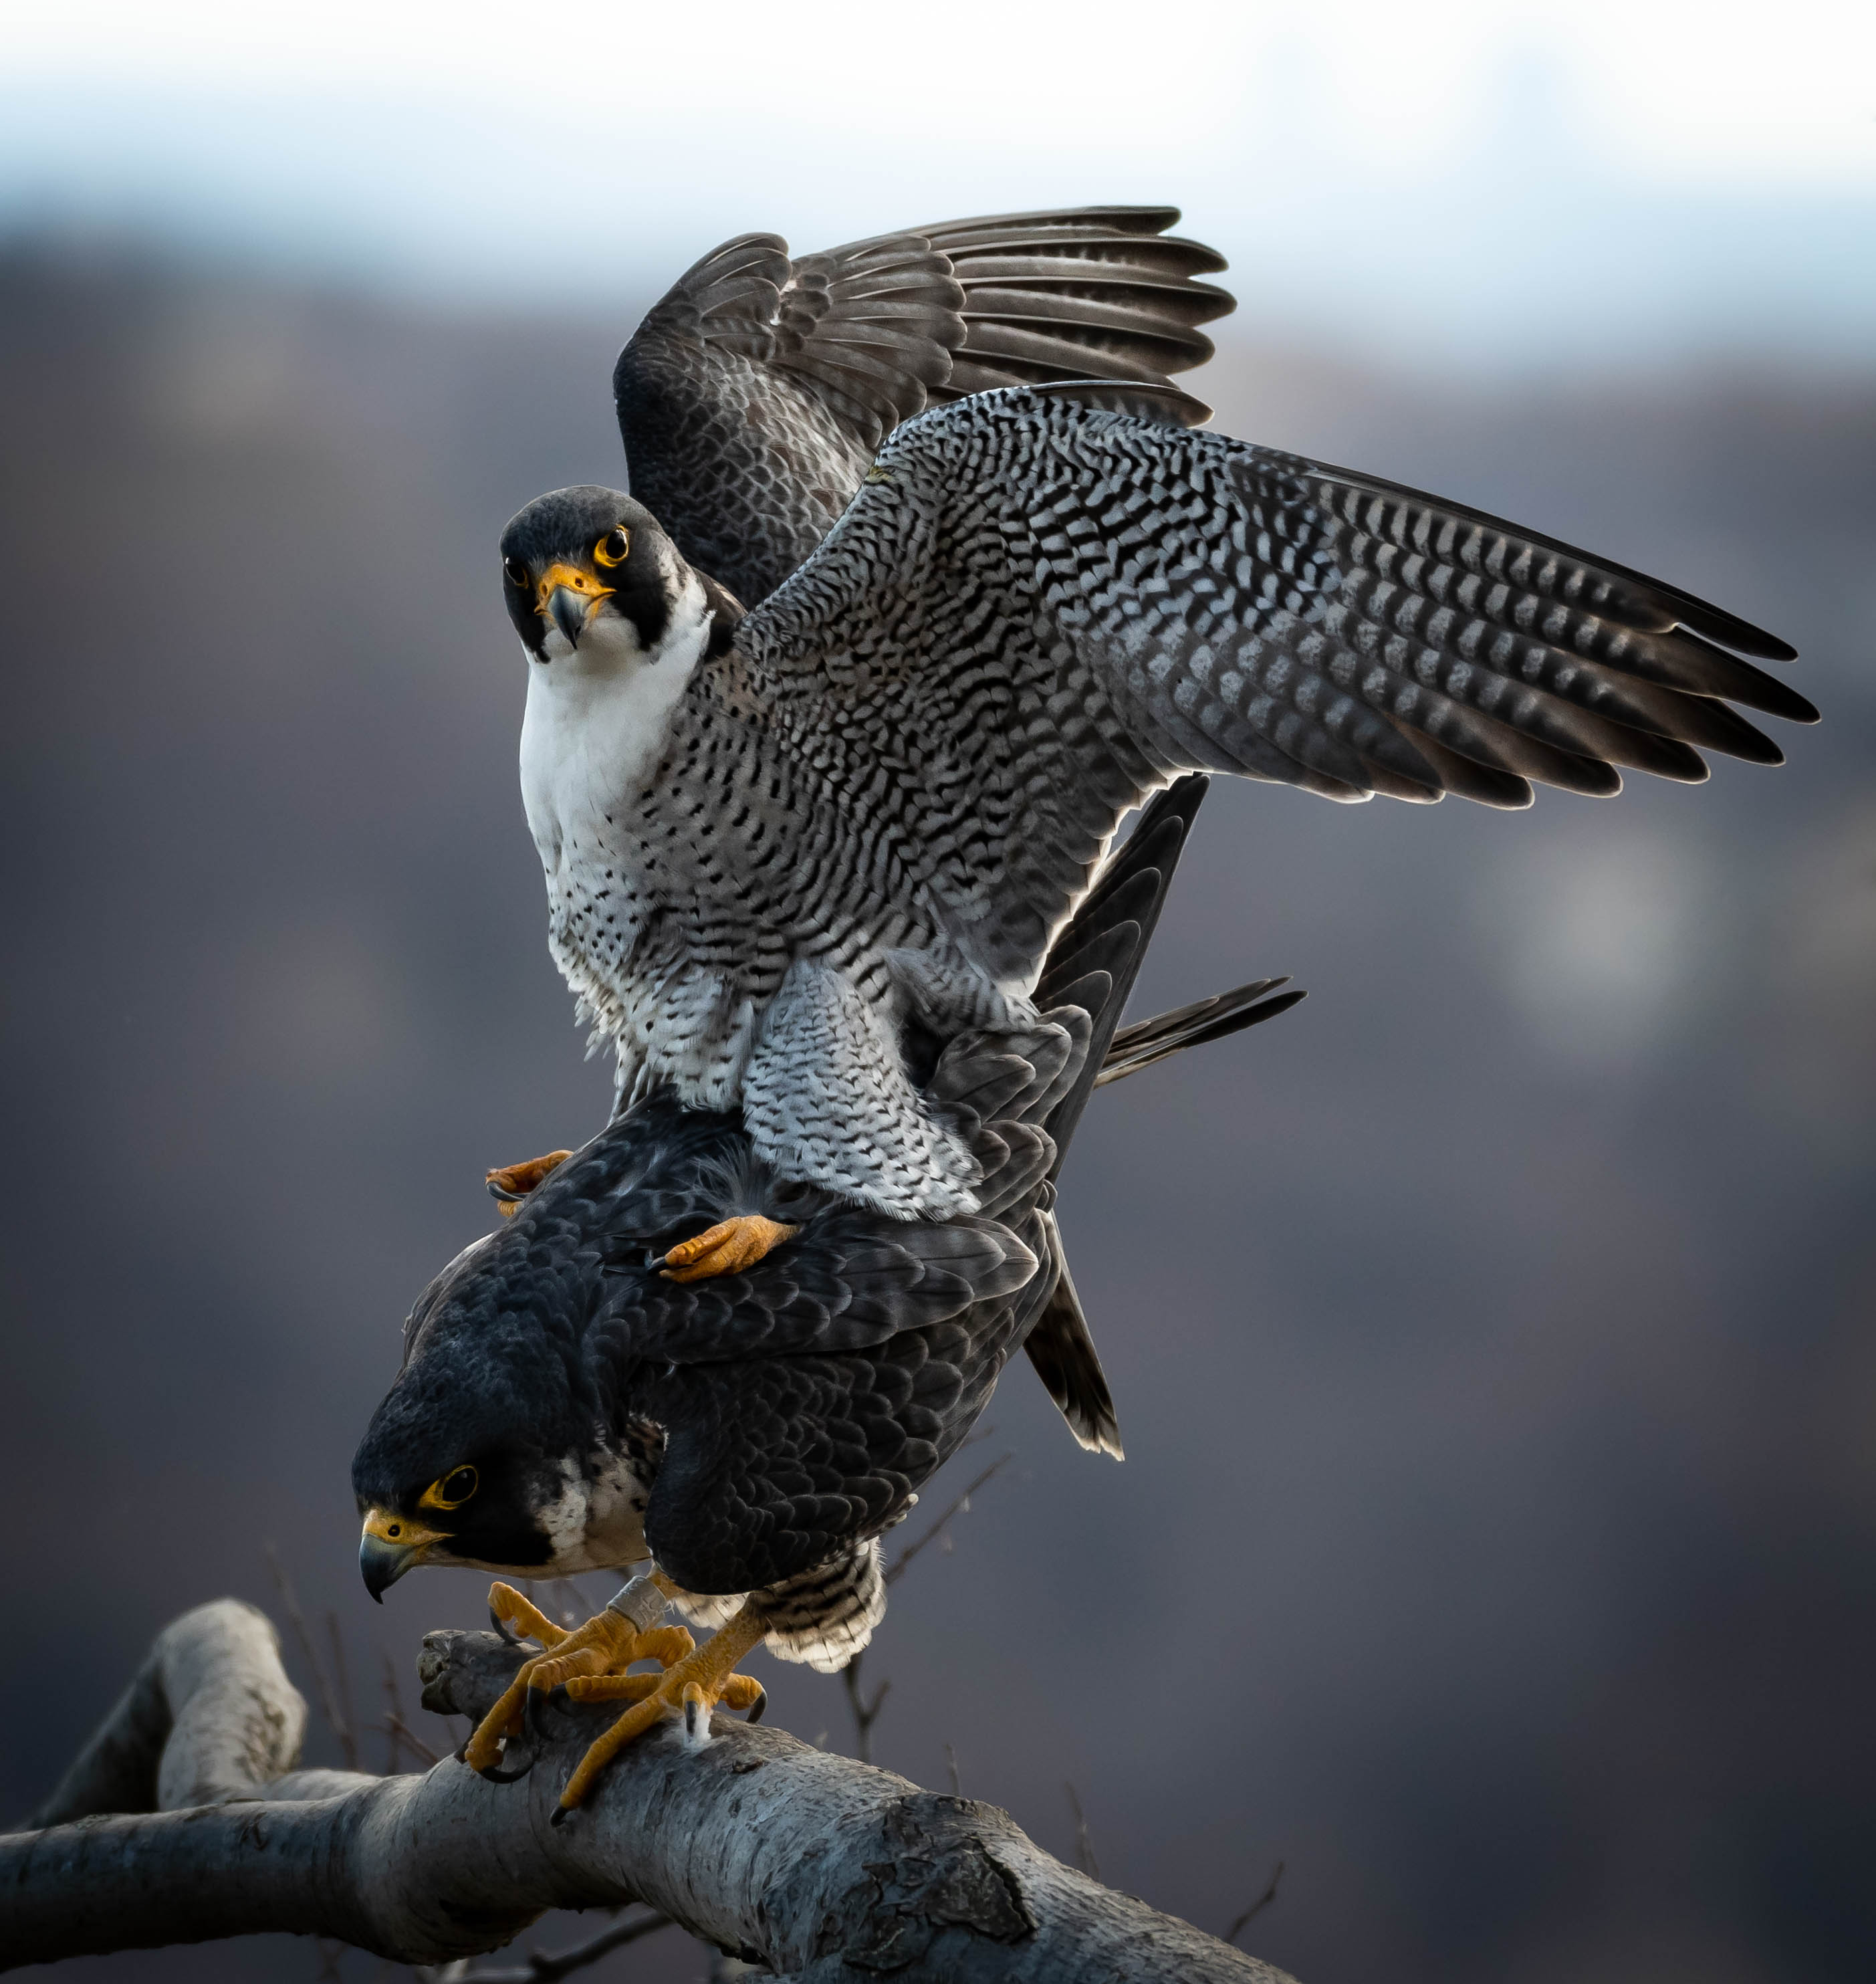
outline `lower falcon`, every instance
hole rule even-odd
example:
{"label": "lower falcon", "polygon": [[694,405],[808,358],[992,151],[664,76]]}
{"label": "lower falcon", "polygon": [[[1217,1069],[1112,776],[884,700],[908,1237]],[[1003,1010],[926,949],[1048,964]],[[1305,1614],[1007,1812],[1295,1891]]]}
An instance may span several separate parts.
{"label": "lower falcon", "polygon": [[[756,1161],[734,1116],[686,1111],[665,1096],[642,1103],[546,1175],[504,1229],[477,1243],[432,1283],[410,1319],[405,1366],[360,1443],[353,1474],[364,1524],[360,1567],[374,1597],[414,1564],[454,1563],[546,1577],[652,1561],[643,1577],[569,1638],[504,1584],[491,1595],[498,1621],[537,1637],[544,1649],[471,1743],[468,1760],[493,1771],[533,1687],[631,1704],[565,1789],[570,1808],[618,1746],[668,1712],[700,1731],[715,1702],[750,1708],[760,1691],[732,1669],[761,1640],[782,1657],[836,1668],[866,1642],[885,1606],[878,1540],[971,1429],[1008,1356],[1024,1347],[1084,1444],[1119,1452],[1111,1403],[1062,1258],[1052,1180],[1084,1104],[1098,1081],[1251,1024],[1295,1003],[1270,982],[1114,1034],[1204,782],[1191,779],[1160,799],[1058,947],[1037,992],[1049,1020],[1028,1034],[953,1041],[927,1077],[980,1165],[982,1212],[948,1223],[906,1222],[780,1180]],[[660,1272],[673,1240],[732,1213],[769,1218],[789,1236],[749,1270],[688,1284]],[[658,1625],[667,1599],[719,1634],[699,1649],[683,1629]],[[641,1659],[656,1660],[661,1674],[627,1673]]]}

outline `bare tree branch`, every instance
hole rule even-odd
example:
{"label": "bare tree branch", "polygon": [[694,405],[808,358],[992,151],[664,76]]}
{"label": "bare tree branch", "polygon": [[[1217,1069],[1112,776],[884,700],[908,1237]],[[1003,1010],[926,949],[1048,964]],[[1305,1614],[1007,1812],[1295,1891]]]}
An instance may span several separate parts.
{"label": "bare tree branch", "polygon": [[[176,1621],[44,1811],[67,1821],[0,1840],[0,1966],[269,1930],[329,1937],[409,1963],[441,1965],[501,1947],[547,1909],[644,1903],[714,1946],[808,1984],[830,1984],[857,1969],[910,1984],[1060,1984],[1087,1976],[1285,1984],[1281,1973],[1052,1859],[993,1808],[923,1791],[902,1778],[810,1748],[772,1728],[726,1724],[695,1749],[669,1724],[625,1751],[571,1824],[549,1823],[572,1764],[613,1711],[549,1700],[534,1711],[532,1773],[514,1783],[492,1785],[451,1759],[424,1775],[378,1778],[337,1771],[293,1771],[305,1708],[282,1672],[273,1630],[252,1608],[223,1600]],[[436,1633],[419,1664],[427,1708],[480,1716],[510,1680],[524,1652],[489,1634]],[[99,1804],[143,1804],[135,1815],[99,1816]]]}
{"label": "bare tree branch", "polygon": [[1100,1878],[1098,1862],[1094,1851],[1090,1830],[1076,1787],[1070,1781],[1064,1785],[1076,1825],[1076,1864],[1080,1870],[1097,1881]]}
{"label": "bare tree branch", "polygon": [[652,1914],[612,1925],[584,1943],[558,1952],[531,1952],[520,1966],[501,1969],[465,1969],[461,1974],[460,1984],[552,1984],[599,1960],[616,1950],[673,1924],[668,1916]]}
{"label": "bare tree branch", "polygon": [[296,1594],[273,1542],[265,1544],[265,1554],[285,1612],[311,1677],[325,1719],[339,1741],[349,1768],[357,1768],[356,1747],[346,1718],[328,1677]]}
{"label": "bare tree branch", "polygon": [[1261,1896],[1239,1914],[1234,1920],[1222,1939],[1233,1943],[1241,1930],[1256,1916],[1274,1902],[1287,1863],[1280,1860],[1275,1865],[1265,1889]]}
{"label": "bare tree branch", "polygon": [[333,1697],[339,1716],[335,1731],[347,1769],[358,1770],[360,1764],[349,1674],[342,1636],[337,1612],[328,1609],[326,1617],[333,1675]]}
{"label": "bare tree branch", "polygon": [[943,1534],[955,1516],[968,1511],[971,1496],[982,1488],[1015,1456],[1007,1452],[981,1472],[916,1540],[905,1548],[884,1574],[884,1582],[889,1586],[902,1577],[913,1559],[930,1543]]}
{"label": "bare tree branch", "polygon": [[855,1726],[855,1757],[863,1763],[870,1764],[872,1758],[871,1730],[891,1687],[890,1678],[880,1681],[869,1703],[864,1697],[859,1681],[863,1653],[854,1654],[840,1671]]}

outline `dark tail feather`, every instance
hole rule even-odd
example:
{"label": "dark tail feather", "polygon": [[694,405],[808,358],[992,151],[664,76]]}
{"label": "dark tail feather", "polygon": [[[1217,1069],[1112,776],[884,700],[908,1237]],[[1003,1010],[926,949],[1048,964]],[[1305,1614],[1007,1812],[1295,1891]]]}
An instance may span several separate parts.
{"label": "dark tail feather", "polygon": [[1025,1349],[1036,1370],[1078,1442],[1085,1448],[1124,1459],[1115,1407],[1073,1281],[1065,1262],[1054,1291],[1025,1341]]}
{"label": "dark tail feather", "polygon": [[1289,983],[1286,977],[1255,980],[1230,991],[1127,1026],[1114,1034],[1094,1085],[1097,1088],[1130,1075],[1184,1050],[1221,1040],[1288,1010],[1308,996],[1301,988],[1268,1000],[1264,996]]}
{"label": "dark tail feather", "polygon": [[1113,979],[1112,992],[1094,1022],[1089,1054],[1074,1084],[1053,1108],[1044,1127],[1058,1146],[1057,1169],[1080,1114],[1095,1085],[1158,920],[1184,844],[1210,783],[1204,774],[1191,774],[1178,779],[1150,803],[1134,833],[1117,853],[1050,950],[1033,997],[1043,1011],[1060,1001],[1055,995],[1084,973],[1086,955],[1098,951],[1100,965]]}
{"label": "dark tail feather", "polygon": [[[1265,979],[1120,1030],[1118,1025],[1161,913],[1188,835],[1209,783],[1204,775],[1190,775],[1158,794],[1051,950],[1035,992],[1036,1004],[1043,1011],[1060,1004],[1095,1005],[1090,1051],[1075,1083],[1050,1110],[1045,1126],[1058,1147],[1055,1171],[1094,1088],[1187,1048],[1218,1040],[1287,1010],[1305,996],[1299,990],[1266,997],[1289,981],[1285,978]],[[1065,1262],[1057,1285],[1024,1343],[1029,1358],[1078,1441],[1089,1449],[1122,1457],[1117,1417],[1077,1291]]]}
{"label": "dark tail feather", "polygon": [[[1200,773],[1181,778],[1156,797],[1050,950],[1035,994],[1037,1007],[1046,1011],[1096,970],[1107,974],[1111,987],[1095,1013],[1089,1054],[1074,1085],[1050,1112],[1046,1126],[1057,1146],[1057,1166],[1098,1078],[1155,926],[1185,840],[1209,783]],[[1024,1342],[1030,1359],[1077,1440],[1085,1447],[1122,1457],[1122,1449],[1114,1403],[1066,1262],[1055,1289]]]}

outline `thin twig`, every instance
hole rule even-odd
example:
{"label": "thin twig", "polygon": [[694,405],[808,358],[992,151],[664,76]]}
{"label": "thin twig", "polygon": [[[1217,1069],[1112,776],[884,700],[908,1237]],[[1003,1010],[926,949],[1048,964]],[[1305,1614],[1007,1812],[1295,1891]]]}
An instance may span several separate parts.
{"label": "thin twig", "polygon": [[407,1748],[426,1768],[433,1768],[442,1761],[442,1753],[434,1750],[415,1734],[400,1714],[394,1712],[387,1715],[377,1726],[388,1737],[390,1762],[386,1775],[396,1775],[397,1766],[397,1754],[400,1745]]}
{"label": "thin twig", "polygon": [[397,1769],[401,1738],[409,1734],[402,1706],[400,1681],[396,1662],[387,1651],[382,1653],[386,1712],[381,1725],[387,1735],[385,1775],[394,1775]]}
{"label": "thin twig", "polygon": [[558,1952],[529,1952],[524,1967],[487,1970],[449,1966],[447,1971],[430,1974],[437,1984],[448,1976],[451,1984],[549,1984],[599,1960],[612,1952],[671,1925],[671,1919],[659,1913],[614,1925],[583,1944]]}
{"label": "thin twig", "polygon": [[272,1541],[263,1547],[270,1567],[300,1649],[310,1671],[326,1720],[351,1761],[353,1758],[353,1743],[298,1600]]}
{"label": "thin twig", "polygon": [[840,1671],[855,1724],[855,1757],[862,1763],[871,1763],[871,1729],[891,1686],[890,1679],[880,1682],[869,1703],[864,1699],[859,1678],[863,1654],[856,1653]]}
{"label": "thin twig", "polygon": [[343,1639],[336,1611],[328,1610],[326,1617],[334,1674],[334,1692],[342,1718],[337,1734],[347,1768],[354,1770],[358,1768],[357,1745],[348,1670],[345,1657]]}
{"label": "thin twig", "polygon": [[889,1586],[897,1581],[917,1554],[944,1531],[956,1516],[968,1511],[971,1496],[987,1484],[1014,1456],[1013,1453],[1005,1453],[973,1480],[956,1500],[913,1543],[906,1547],[885,1573],[884,1582]]}
{"label": "thin twig", "polygon": [[1097,1882],[1101,1878],[1098,1862],[1093,1848],[1089,1828],[1076,1788],[1071,1781],[1064,1785],[1076,1824],[1075,1858],[1077,1868]]}
{"label": "thin twig", "polygon": [[1254,1918],[1276,1899],[1278,1887],[1287,1863],[1280,1860],[1275,1866],[1264,1893],[1234,1919],[1222,1939],[1226,1942],[1234,1942],[1240,1932]]}

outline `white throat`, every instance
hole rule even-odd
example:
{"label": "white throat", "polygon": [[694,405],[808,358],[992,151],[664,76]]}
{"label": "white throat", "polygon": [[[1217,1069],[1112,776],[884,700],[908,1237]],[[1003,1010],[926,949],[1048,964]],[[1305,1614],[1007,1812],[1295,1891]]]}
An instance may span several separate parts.
{"label": "white throat", "polygon": [[528,660],[528,691],[520,750],[521,779],[528,819],[550,879],[556,876],[570,848],[605,840],[606,816],[645,788],[657,766],[672,718],[708,644],[712,613],[698,580],[690,574],[658,647],[648,654],[640,645],[631,622],[615,615],[599,617],[585,633],[576,652],[556,630],[549,638],[549,661]]}

